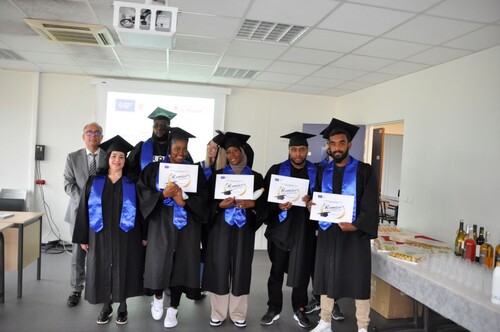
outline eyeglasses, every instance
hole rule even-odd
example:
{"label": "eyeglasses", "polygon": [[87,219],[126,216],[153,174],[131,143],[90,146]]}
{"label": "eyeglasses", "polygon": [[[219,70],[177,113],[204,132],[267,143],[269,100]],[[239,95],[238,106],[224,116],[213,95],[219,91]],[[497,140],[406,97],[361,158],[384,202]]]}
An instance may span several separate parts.
{"label": "eyeglasses", "polygon": [[98,137],[102,136],[100,131],[96,131],[88,130],[84,132],[85,135],[89,137],[93,136]]}
{"label": "eyeglasses", "polygon": [[153,126],[153,128],[158,129],[163,129],[165,130],[169,128],[169,126],[167,125],[156,123]]}

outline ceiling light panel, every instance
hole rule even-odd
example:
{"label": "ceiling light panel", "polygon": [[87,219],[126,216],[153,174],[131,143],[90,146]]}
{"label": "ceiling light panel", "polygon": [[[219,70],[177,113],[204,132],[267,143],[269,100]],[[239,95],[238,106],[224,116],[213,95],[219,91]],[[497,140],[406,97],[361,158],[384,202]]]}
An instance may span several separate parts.
{"label": "ceiling light panel", "polygon": [[286,24],[246,19],[240,28],[237,34],[237,39],[250,40],[272,43],[287,44],[291,44],[301,36],[309,27]]}

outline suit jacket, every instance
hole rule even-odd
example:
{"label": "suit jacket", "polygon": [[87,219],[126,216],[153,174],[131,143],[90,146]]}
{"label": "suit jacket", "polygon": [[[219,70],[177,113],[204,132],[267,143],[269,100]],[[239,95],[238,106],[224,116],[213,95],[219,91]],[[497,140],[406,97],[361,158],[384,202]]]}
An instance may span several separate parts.
{"label": "suit jacket", "polygon": [[[79,205],[81,193],[84,189],[89,176],[89,170],[87,158],[87,153],[85,148],[84,148],[68,154],[64,171],[64,187],[65,191],[70,197],[68,206],[65,217],[65,221],[74,225],[76,218],[77,210]],[[103,167],[105,162],[105,151],[99,148],[99,157],[97,161],[97,168]]]}

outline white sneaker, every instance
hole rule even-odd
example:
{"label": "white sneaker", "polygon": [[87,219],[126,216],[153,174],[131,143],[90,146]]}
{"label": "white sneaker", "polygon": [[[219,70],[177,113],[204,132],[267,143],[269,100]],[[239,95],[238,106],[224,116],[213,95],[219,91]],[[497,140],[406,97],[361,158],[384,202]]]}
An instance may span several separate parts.
{"label": "white sneaker", "polygon": [[176,326],[177,326],[178,323],[177,318],[178,310],[171,307],[169,307],[166,312],[166,316],[164,322],[164,327],[167,328],[172,328]]}
{"label": "white sneaker", "polygon": [[363,328],[359,329],[358,328],[358,332],[368,332],[367,329]]}
{"label": "white sneaker", "polygon": [[153,302],[151,302],[151,313],[154,320],[159,320],[162,318],[164,309],[163,306],[164,301],[164,297],[163,294],[161,299],[156,299],[156,296],[153,296]]}
{"label": "white sneaker", "polygon": [[329,322],[325,322],[324,320],[320,320],[318,323],[318,325],[310,332],[331,332],[331,323]]}

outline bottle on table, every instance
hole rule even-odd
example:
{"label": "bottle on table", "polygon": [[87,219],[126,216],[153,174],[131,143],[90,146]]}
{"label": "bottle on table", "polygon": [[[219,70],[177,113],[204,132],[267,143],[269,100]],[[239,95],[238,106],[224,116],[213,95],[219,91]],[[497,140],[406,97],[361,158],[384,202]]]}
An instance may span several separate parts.
{"label": "bottle on table", "polygon": [[[494,269],[492,279],[492,289],[491,302],[495,304],[500,305],[500,260],[496,260],[496,266]],[[496,247],[500,250],[500,244]]]}
{"label": "bottle on table", "polygon": [[461,246],[461,255],[462,259],[465,259],[465,242],[469,237],[469,231],[472,229],[470,225],[466,225],[464,237]]}
{"label": "bottle on table", "polygon": [[478,236],[476,240],[476,248],[475,261],[478,262],[479,262],[480,250],[481,244],[482,246],[485,242],[484,233],[484,227],[480,227],[479,235]]}
{"label": "bottle on table", "polygon": [[485,240],[483,244],[480,247],[480,259],[479,263],[489,269],[493,269],[494,263],[494,249],[492,245],[487,241],[490,237],[490,232],[486,232]]}
{"label": "bottle on table", "polygon": [[475,262],[476,244],[476,242],[473,237],[473,229],[469,228],[469,233],[467,238],[464,242],[464,258],[466,261]]}
{"label": "bottle on table", "polygon": [[456,256],[461,256],[462,254],[463,242],[465,234],[464,229],[464,221],[461,219],[459,222],[459,228],[455,239],[454,252]]}
{"label": "bottle on table", "polygon": [[473,237],[476,242],[477,239],[477,225],[475,224],[474,223],[472,227],[473,233]]}

